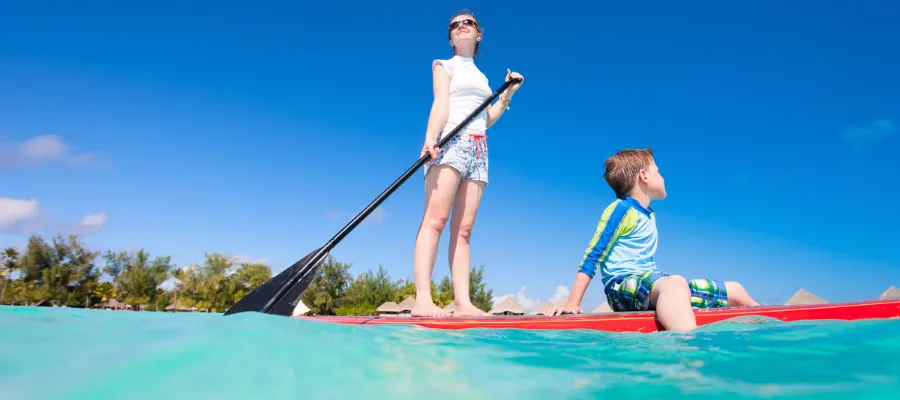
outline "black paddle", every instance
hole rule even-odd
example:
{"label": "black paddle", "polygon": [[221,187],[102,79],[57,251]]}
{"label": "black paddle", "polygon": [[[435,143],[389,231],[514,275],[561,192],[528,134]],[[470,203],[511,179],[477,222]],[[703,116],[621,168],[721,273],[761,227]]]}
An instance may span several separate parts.
{"label": "black paddle", "polygon": [[[322,247],[310,253],[300,260],[245,296],[227,310],[223,315],[228,315],[250,311],[267,313],[286,316],[290,316],[300,297],[311,282],[328,253],[352,230],[413,174],[431,158],[430,154],[425,154],[354,218]],[[437,143],[436,147],[441,148],[492,102],[497,97],[512,84],[522,80],[512,79],[507,81],[486,100],[461,123]]]}

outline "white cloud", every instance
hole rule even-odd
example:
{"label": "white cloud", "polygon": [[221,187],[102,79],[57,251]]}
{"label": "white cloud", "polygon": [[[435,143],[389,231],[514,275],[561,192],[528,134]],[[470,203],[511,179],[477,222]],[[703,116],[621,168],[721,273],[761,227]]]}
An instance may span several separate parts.
{"label": "white cloud", "polygon": [[0,232],[21,234],[26,233],[34,233],[44,230],[54,231],[51,233],[72,233],[83,234],[97,232],[107,223],[108,217],[106,213],[85,214],[78,224],[62,221],[55,221],[45,209],[41,208],[36,199],[16,199],[3,196],[0,200]]}
{"label": "white cloud", "polygon": [[[350,216],[347,210],[341,209],[331,209],[324,212],[324,217],[331,221],[339,221],[343,223],[348,223],[352,217],[355,217],[356,213]],[[387,218],[387,212],[380,206],[375,209],[363,220],[362,224],[376,224],[383,221]]]}
{"label": "white cloud", "polygon": [[39,207],[38,202],[34,199],[27,200],[2,197],[0,200],[0,231],[5,232],[11,232],[20,230],[22,222],[37,220],[39,217]]}
{"label": "white cloud", "polygon": [[267,258],[262,258],[254,257],[247,255],[235,255],[234,258],[237,263],[241,264],[239,263],[255,264],[253,263],[268,265],[269,261]]}
{"label": "white cloud", "polygon": [[330,209],[325,212],[324,215],[325,218],[332,221],[336,221],[342,218],[346,215],[346,211],[342,209]]}
{"label": "white cloud", "polygon": [[170,278],[161,283],[159,287],[160,288],[164,290],[172,290],[175,286],[176,279],[174,278]]}
{"label": "white cloud", "polygon": [[100,213],[88,214],[84,214],[81,219],[77,224],[66,222],[57,223],[59,226],[58,230],[81,235],[98,232],[105,226],[108,221],[108,215],[104,212],[98,212]]}
{"label": "white cloud", "polygon": [[19,154],[26,158],[36,160],[51,160],[60,158],[64,156],[66,152],[66,147],[63,143],[61,137],[53,135],[43,135],[29,139],[19,146]]}
{"label": "white cloud", "polygon": [[366,222],[374,223],[378,223],[384,220],[387,216],[387,212],[383,208],[379,206],[370,213],[366,218]]}
{"label": "white cloud", "polygon": [[858,126],[853,126],[845,130],[842,136],[846,139],[850,140],[859,139],[868,139],[870,140],[883,138],[894,132],[893,121],[883,118],[871,122],[867,124]]}
{"label": "white cloud", "polygon": [[43,135],[30,138],[19,144],[8,142],[0,142],[0,166],[17,167],[31,166],[56,162],[71,166],[79,166],[86,165],[96,160],[95,156],[90,153],[73,154],[70,150],[70,146],[64,142],[61,136],[55,135]]}
{"label": "white cloud", "polygon": [[549,300],[555,304],[567,301],[571,293],[569,288],[564,285],[558,285],[554,294]]}
{"label": "white cloud", "polygon": [[859,152],[869,143],[885,138],[895,132],[896,128],[890,119],[882,118],[863,125],[852,126],[842,132],[842,138],[852,144],[855,151]]}
{"label": "white cloud", "polygon": [[103,212],[92,214],[85,214],[82,218],[80,224],[83,227],[87,229],[98,230],[105,225],[108,220],[108,215]]}
{"label": "white cloud", "polygon": [[193,270],[199,269],[200,266],[195,263],[189,263],[181,266],[179,269],[184,272],[189,272]]}

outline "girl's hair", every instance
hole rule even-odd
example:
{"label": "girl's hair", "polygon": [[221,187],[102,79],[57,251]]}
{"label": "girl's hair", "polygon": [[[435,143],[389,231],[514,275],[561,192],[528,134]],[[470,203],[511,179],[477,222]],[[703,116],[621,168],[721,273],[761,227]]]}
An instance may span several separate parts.
{"label": "girl's hair", "polygon": [[[483,29],[482,26],[475,15],[469,9],[465,8],[452,15],[449,21],[453,21],[453,19],[459,16],[464,15],[471,16],[476,23],[476,28],[479,33],[483,33]],[[479,49],[480,41],[476,41],[473,57],[475,59],[480,52]],[[448,29],[448,39],[452,39],[452,34]],[[455,55],[455,48],[454,53]]]}

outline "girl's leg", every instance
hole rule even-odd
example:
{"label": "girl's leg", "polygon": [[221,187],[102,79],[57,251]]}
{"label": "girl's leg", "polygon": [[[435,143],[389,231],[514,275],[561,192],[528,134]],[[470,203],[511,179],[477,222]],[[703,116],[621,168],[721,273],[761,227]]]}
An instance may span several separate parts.
{"label": "girl's leg", "polygon": [[448,314],[435,305],[431,296],[431,279],[436,257],[440,236],[448,220],[460,178],[459,172],[452,167],[445,165],[431,165],[426,177],[425,206],[423,218],[418,231],[415,248],[414,263],[414,280],[416,288],[416,303],[411,312],[411,316],[445,316]]}
{"label": "girl's leg", "polygon": [[455,307],[454,316],[483,316],[488,314],[472,305],[469,292],[470,282],[470,239],[476,216],[486,182],[471,180],[465,180],[459,186],[454,203],[449,250],[449,259],[454,290]]}

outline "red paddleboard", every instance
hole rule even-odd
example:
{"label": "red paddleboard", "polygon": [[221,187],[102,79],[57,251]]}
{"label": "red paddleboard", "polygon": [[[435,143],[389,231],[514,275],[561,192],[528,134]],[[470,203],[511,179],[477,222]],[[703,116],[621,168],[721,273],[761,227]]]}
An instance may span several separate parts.
{"label": "red paddleboard", "polygon": [[[564,330],[579,329],[615,332],[656,332],[664,329],[655,318],[655,312],[630,312],[570,314],[555,316],[507,315],[480,317],[442,317],[438,318],[383,316],[301,316],[293,317],[306,320],[354,325],[415,325],[428,328],[450,330],[481,328],[496,329],[553,330]],[[713,309],[694,309],[698,326],[705,325],[730,319],[745,317],[765,317],[787,322],[818,320],[856,320],[896,318],[900,317],[900,300],[887,300],[850,303],[782,306],[732,307]]]}

